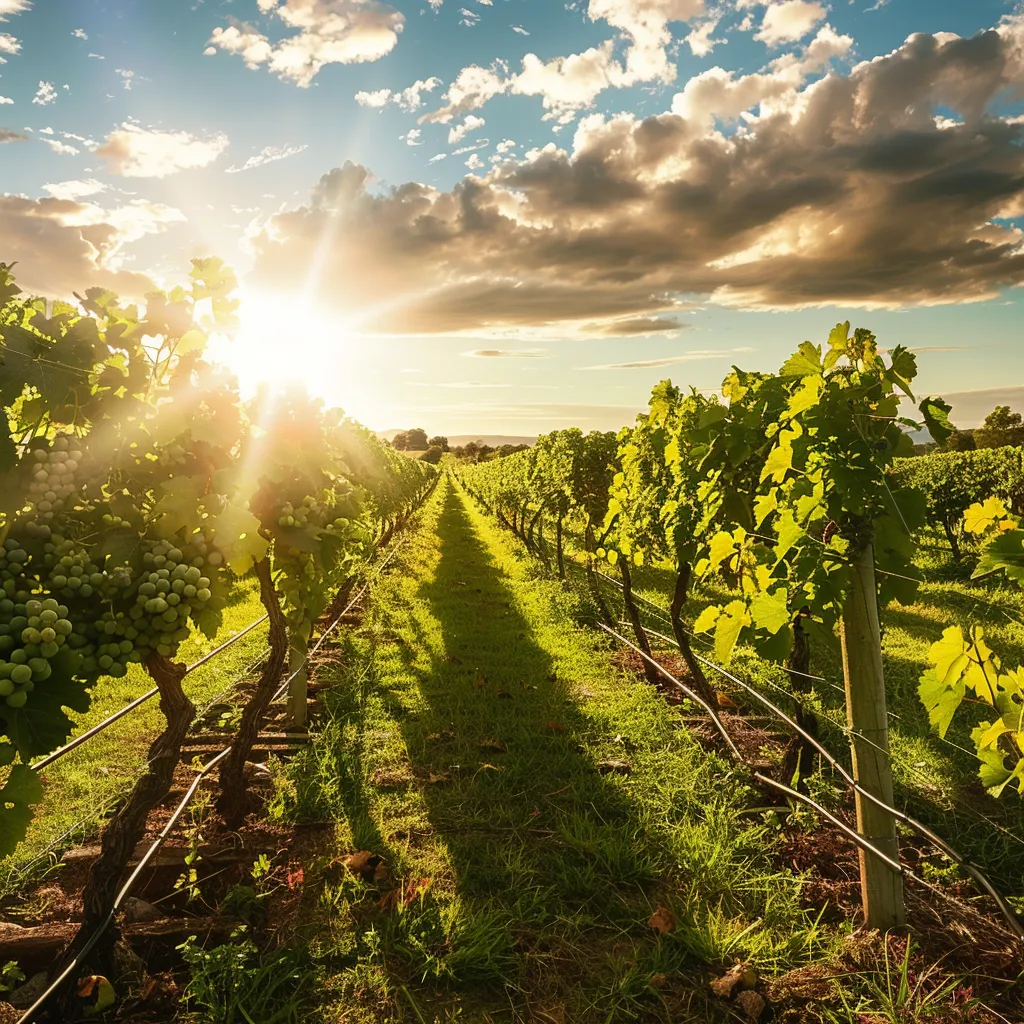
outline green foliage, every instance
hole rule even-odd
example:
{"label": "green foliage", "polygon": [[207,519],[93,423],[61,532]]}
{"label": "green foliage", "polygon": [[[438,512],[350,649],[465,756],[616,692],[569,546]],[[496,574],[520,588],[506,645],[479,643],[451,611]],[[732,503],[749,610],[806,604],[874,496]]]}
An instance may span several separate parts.
{"label": "green foliage", "polygon": [[1011,412],[1009,406],[997,406],[986,418],[983,425],[972,432],[977,448],[997,448],[1007,446],[1021,446],[1024,442],[1024,419],[1020,413]]}
{"label": "green foliage", "polygon": [[1024,456],[1019,448],[1003,447],[967,451],[945,452],[918,457],[897,460],[888,474],[896,487],[917,489],[926,496],[928,521],[944,530],[957,556],[964,538],[963,516],[971,505],[994,495],[1018,507],[1024,500]]}

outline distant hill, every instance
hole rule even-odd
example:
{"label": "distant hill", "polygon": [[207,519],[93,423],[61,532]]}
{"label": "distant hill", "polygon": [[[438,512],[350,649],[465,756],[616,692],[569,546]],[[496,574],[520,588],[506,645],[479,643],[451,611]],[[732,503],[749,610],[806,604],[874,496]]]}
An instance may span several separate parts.
{"label": "distant hill", "polygon": [[[491,447],[497,447],[507,444],[514,445],[523,444],[532,445],[536,443],[537,436],[520,436],[473,434],[465,434],[463,435],[448,435],[449,446],[456,447],[461,446],[473,441],[480,442]],[[387,430],[378,432],[378,436],[389,441],[404,428]],[[428,436],[433,436],[429,430]]]}

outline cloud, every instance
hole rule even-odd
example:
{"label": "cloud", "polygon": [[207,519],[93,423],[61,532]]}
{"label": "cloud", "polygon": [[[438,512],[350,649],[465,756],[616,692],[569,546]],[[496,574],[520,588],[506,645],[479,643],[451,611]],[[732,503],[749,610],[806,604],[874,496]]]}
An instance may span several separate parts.
{"label": "cloud", "polygon": [[461,124],[452,127],[449,132],[448,139],[448,143],[453,145],[459,143],[467,134],[484,126],[486,122],[483,118],[471,114],[467,116]]}
{"label": "cloud", "polygon": [[309,147],[305,144],[295,146],[265,147],[258,153],[248,158],[243,165],[226,168],[226,173],[238,173],[249,170],[271,163],[286,159],[302,152]]}
{"label": "cloud", "polygon": [[0,235],[4,240],[4,259],[18,262],[17,282],[27,293],[64,298],[93,286],[113,289],[130,298],[140,298],[154,287],[152,280],[145,275],[125,270],[123,246],[148,234],[158,233],[186,218],[179,210],[160,204],[134,202],[120,208],[104,209],[95,204],[54,197],[32,200],[22,196],[0,195]]}
{"label": "cloud", "polygon": [[980,426],[988,414],[998,405],[1009,405],[1013,411],[1024,411],[1024,384],[951,392],[943,392],[943,396],[952,406],[950,417],[953,423],[961,429],[970,429]]}
{"label": "cloud", "polygon": [[615,370],[660,367],[705,359],[728,358],[735,355],[752,353],[757,350],[747,347],[740,347],[726,350],[703,350],[690,352],[668,357],[608,364],[602,364],[584,367],[581,369],[592,370]]}
{"label": "cloud", "polygon": [[0,105],[13,105],[15,101],[11,98],[3,96],[0,96]]}
{"label": "cloud", "polygon": [[142,127],[126,121],[121,128],[111,132],[96,153],[106,161],[109,172],[127,177],[165,177],[183,170],[205,167],[214,162],[228,146],[228,138],[221,133],[202,140],[184,131],[167,131]]}
{"label": "cloud", "polygon": [[473,64],[462,69],[445,94],[446,105],[420,119],[445,124],[467,112],[478,109],[496,95],[504,93],[541,97],[546,119],[568,124],[578,111],[592,105],[598,95],[609,88],[622,88],[655,81],[672,82],[677,71],[667,55],[672,39],[668,26],[671,21],[687,21],[703,12],[703,0],[589,0],[588,15],[591,20],[602,20],[618,30],[626,44],[623,58],[616,57],[616,40],[610,39],[579,53],[543,60],[532,52],[522,58],[520,73],[512,75],[504,62],[497,61],[488,69]]}
{"label": "cloud", "polygon": [[4,55],[16,55],[20,52],[21,44],[19,40],[11,34],[5,33],[0,33],[0,64],[6,63],[6,59]]}
{"label": "cloud", "polygon": [[421,129],[410,129],[405,135],[399,136],[400,140],[405,141],[408,146],[418,146],[423,144]]}
{"label": "cloud", "polygon": [[11,142],[23,141],[27,141],[28,137],[25,135],[10,129],[0,127],[0,144]]}
{"label": "cloud", "polygon": [[42,188],[54,198],[65,200],[76,200],[91,195],[97,194],[106,190],[107,186],[95,179],[82,179],[45,184]]}
{"label": "cloud", "polygon": [[466,8],[461,8],[459,12],[460,16],[459,23],[464,26],[468,27],[472,27],[481,19],[478,13]]}
{"label": "cloud", "polygon": [[73,30],[71,34],[75,38],[82,40],[88,40],[89,37],[83,28],[78,28]]}
{"label": "cloud", "polygon": [[[323,176],[306,205],[274,215],[253,239],[255,279],[269,288],[310,285],[322,303],[336,305],[365,330],[416,334],[469,333],[512,340],[585,336],[622,330],[622,322],[671,317],[701,298],[749,310],[824,307],[893,308],[986,300],[1024,281],[1024,235],[1005,215],[1024,206],[1024,119],[1000,118],[993,104],[1024,85],[1024,18],[1014,18],[973,38],[916,34],[891,53],[841,73],[827,69],[827,55],[849,50],[847,40],[824,25],[809,45],[749,76],[713,69],[690,81],[674,99],[672,112],[649,117],[589,115],[578,125],[570,147],[547,145],[442,190],[413,182],[370,193],[368,170],[350,163]],[[960,123],[939,129],[932,114],[941,106]]]}
{"label": "cloud", "polygon": [[684,323],[674,317],[636,317],[629,319],[582,325],[581,332],[585,334],[618,337],[648,335],[659,333],[692,329],[692,324]]}
{"label": "cloud", "polygon": [[513,25],[511,27],[513,31],[521,35],[525,36],[529,36],[530,32],[520,25]]}
{"label": "cloud", "polygon": [[404,16],[392,7],[377,0],[258,0],[259,10],[265,14],[271,13],[296,32],[276,44],[256,28],[242,21],[214,29],[204,52],[208,54],[219,49],[242,57],[247,67],[254,69],[266,65],[273,74],[307,88],[323,67],[333,63],[347,64],[376,61],[392,51],[404,26]]}
{"label": "cloud", "polygon": [[478,358],[549,358],[552,354],[542,349],[477,349],[460,353],[463,357]]}
{"label": "cloud", "polygon": [[716,46],[726,42],[724,39],[713,39],[712,35],[718,24],[718,18],[707,21],[692,29],[685,39],[694,55],[700,57],[706,56],[712,52]]}
{"label": "cloud", "polygon": [[408,386],[432,388],[474,389],[483,388],[508,388],[513,386],[510,383],[500,382],[461,381],[451,382],[435,382],[405,381]]}
{"label": "cloud", "polygon": [[768,6],[763,16],[761,27],[754,37],[770,46],[775,46],[785,42],[797,41],[805,36],[820,22],[826,17],[827,10],[822,4],[808,0],[786,0]]}
{"label": "cloud", "polygon": [[124,89],[127,91],[131,91],[133,87],[133,81],[136,77],[136,73],[132,70],[126,69],[116,69],[115,73],[121,77]]}
{"label": "cloud", "polygon": [[390,103],[409,113],[413,112],[421,107],[423,103],[422,93],[429,93],[442,84],[440,78],[432,77],[425,80],[418,80],[404,90],[394,92],[390,89],[384,88],[370,92],[359,92],[355,94],[356,101],[361,105],[373,108],[382,108]]}
{"label": "cloud", "polygon": [[45,142],[55,154],[71,156],[76,155],[80,152],[78,148],[69,144],[63,143],[56,139],[42,139],[41,141]]}
{"label": "cloud", "polygon": [[29,9],[32,5],[31,0],[0,0],[0,21],[4,21],[8,16],[20,13]]}
{"label": "cloud", "polygon": [[57,93],[54,84],[50,82],[40,81],[37,91],[32,101],[34,105],[46,106],[54,103],[57,98]]}

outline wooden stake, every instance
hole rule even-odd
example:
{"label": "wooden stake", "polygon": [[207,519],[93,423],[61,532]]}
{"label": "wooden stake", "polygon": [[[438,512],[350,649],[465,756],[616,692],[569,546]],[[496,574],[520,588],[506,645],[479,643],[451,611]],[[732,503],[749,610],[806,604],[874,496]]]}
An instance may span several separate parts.
{"label": "wooden stake", "polygon": [[[894,799],[888,736],[888,725],[874,566],[873,545],[869,542],[853,555],[850,590],[845,603],[840,629],[849,727],[855,780],[866,790],[891,806]],[[859,854],[863,908],[867,927],[884,931],[904,925],[906,920],[902,877],[875,855],[861,849]],[[856,793],[857,831],[886,855],[898,861],[899,855],[895,819],[869,799]]]}

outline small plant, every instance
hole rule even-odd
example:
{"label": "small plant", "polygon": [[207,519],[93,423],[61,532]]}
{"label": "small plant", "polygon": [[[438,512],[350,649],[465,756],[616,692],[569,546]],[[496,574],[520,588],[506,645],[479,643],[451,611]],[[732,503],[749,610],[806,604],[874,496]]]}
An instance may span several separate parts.
{"label": "small plant", "polygon": [[208,795],[200,791],[188,810],[188,819],[184,831],[189,844],[184,860],[184,871],[174,883],[174,891],[184,892],[189,903],[201,900],[201,889],[198,878],[198,866],[202,858],[200,851],[204,840],[203,827],[212,803]]}
{"label": "small plant", "polygon": [[0,969],[0,994],[7,993],[12,991],[25,981],[25,975],[18,965],[16,961],[8,961]]}
{"label": "small plant", "polygon": [[315,976],[315,968],[304,951],[289,947],[262,952],[251,939],[244,925],[233,931],[229,944],[203,949],[193,935],[178,948],[190,971],[191,978],[183,997],[186,1009],[197,1013],[204,1024],[299,1024],[309,1004],[309,998]]}

